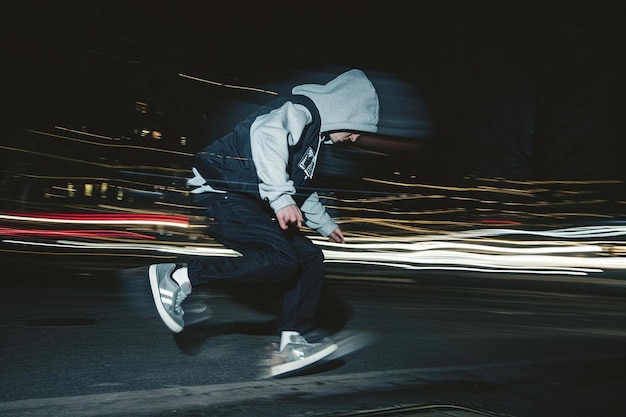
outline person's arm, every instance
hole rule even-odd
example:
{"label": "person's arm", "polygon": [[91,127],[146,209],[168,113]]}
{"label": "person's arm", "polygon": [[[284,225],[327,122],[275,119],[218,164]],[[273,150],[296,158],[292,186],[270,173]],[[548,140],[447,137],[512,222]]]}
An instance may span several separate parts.
{"label": "person's arm", "polygon": [[[259,188],[260,197],[268,201],[273,210],[277,213],[286,207],[293,206],[297,209],[296,203],[291,196],[296,192],[293,182],[289,177],[287,171],[289,152],[288,147],[297,144],[305,127],[312,119],[307,109],[303,106],[287,102],[283,106],[257,118],[253,123],[250,130],[252,155],[260,181]],[[302,216],[300,212],[299,222],[302,223]],[[297,214],[294,223],[298,223]],[[286,216],[285,220],[294,216]],[[293,214],[293,207],[289,211]]]}
{"label": "person's arm", "polygon": [[345,238],[342,231],[338,226],[328,237],[333,241],[337,243],[345,243]]}
{"label": "person's arm", "polygon": [[328,237],[335,242],[340,243],[344,243],[345,239],[343,234],[340,228],[330,216],[327,212],[324,206],[320,201],[317,193],[313,193],[304,202],[301,208],[305,218],[305,224],[312,229],[316,230],[323,236]]}

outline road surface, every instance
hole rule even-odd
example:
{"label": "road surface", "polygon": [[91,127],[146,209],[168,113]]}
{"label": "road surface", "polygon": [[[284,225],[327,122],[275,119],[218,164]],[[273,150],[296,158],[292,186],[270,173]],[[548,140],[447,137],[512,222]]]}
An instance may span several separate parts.
{"label": "road surface", "polygon": [[265,345],[277,339],[265,329],[273,316],[236,303],[225,292],[199,293],[191,304],[205,303],[213,307],[213,320],[196,326],[196,331],[173,337],[148,306],[129,303],[127,280],[138,286],[146,268],[130,268],[122,272],[104,269],[93,273],[54,268],[54,263],[42,270],[11,270],[2,279],[2,355],[0,407],[1,416],[238,416],[242,415],[273,416],[363,415],[363,410],[395,409],[398,415],[458,416],[491,415],[524,417],[547,416],[622,416],[626,410],[623,394],[626,390],[626,286],[620,276],[587,278],[500,276],[382,274],[365,279],[337,270],[329,271],[328,286],[334,296],[329,316],[336,322],[349,318],[345,328],[374,336],[369,346],[305,375],[281,379],[260,380],[257,364]]}

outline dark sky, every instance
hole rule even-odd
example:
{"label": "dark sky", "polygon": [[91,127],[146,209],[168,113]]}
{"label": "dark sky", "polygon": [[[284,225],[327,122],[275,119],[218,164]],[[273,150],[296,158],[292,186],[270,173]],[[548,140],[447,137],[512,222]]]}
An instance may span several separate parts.
{"label": "dark sky", "polygon": [[[171,59],[177,53],[192,65],[216,66],[217,58],[223,58],[222,65],[243,66],[266,69],[291,65],[326,62],[393,70],[413,75],[426,72],[430,69],[457,71],[482,70],[491,66],[511,65],[528,67],[569,66],[574,71],[582,71],[586,60],[592,57],[601,60],[619,59],[616,55],[623,46],[619,35],[623,34],[624,7],[620,1],[534,1],[514,0],[342,1],[168,1],[145,0],[125,1],[38,1],[11,0],[3,2],[3,40],[10,53],[26,59],[44,53],[43,59],[54,60],[53,49],[61,43],[95,48],[120,47],[121,40],[163,50],[164,59]],[[595,66],[609,63],[596,61]]]}
{"label": "dark sky", "polygon": [[[618,157],[622,149],[623,111],[624,1],[429,0],[341,1],[168,1],[146,0],[124,1],[37,1],[11,0],[2,2],[3,81],[3,120],[8,123],[25,116],[21,108],[26,100],[32,114],[52,113],[59,102],[74,102],[93,84],[135,79],[164,88],[162,74],[175,71],[257,83],[288,77],[291,72],[333,65],[389,72],[415,84],[431,108],[440,148],[454,147],[465,159],[461,170],[520,177],[591,175],[624,176]],[[88,87],[80,83],[81,78],[89,79]]]}

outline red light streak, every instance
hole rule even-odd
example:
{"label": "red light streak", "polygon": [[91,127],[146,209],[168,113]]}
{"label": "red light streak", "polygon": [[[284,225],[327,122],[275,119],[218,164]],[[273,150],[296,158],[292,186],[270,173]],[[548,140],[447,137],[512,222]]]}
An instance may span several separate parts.
{"label": "red light streak", "polygon": [[167,224],[173,226],[184,227],[188,227],[188,218],[184,216],[172,215],[150,214],[85,214],[63,213],[18,213],[4,212],[0,214],[0,219],[20,221],[36,221],[60,223],[78,223],[89,224],[87,223],[118,224],[124,223],[133,224]]}
{"label": "red light streak", "polygon": [[96,230],[55,230],[33,229],[25,229],[3,228],[0,228],[0,235],[6,236],[33,237],[40,237],[63,238],[71,237],[88,238],[122,238],[145,239],[155,240],[157,237],[132,232],[124,231]]}

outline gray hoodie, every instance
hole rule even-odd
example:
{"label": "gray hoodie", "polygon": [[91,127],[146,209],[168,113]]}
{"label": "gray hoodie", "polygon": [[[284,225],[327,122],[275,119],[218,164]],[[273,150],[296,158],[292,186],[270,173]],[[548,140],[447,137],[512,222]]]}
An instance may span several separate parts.
{"label": "gray hoodie", "polygon": [[379,114],[379,105],[378,96],[372,83],[362,71],[354,69],[342,74],[324,85],[312,84],[306,84],[297,86],[292,89],[292,94],[299,94],[304,95],[312,99],[319,111],[322,123],[321,128],[322,133],[337,131],[376,133]]}

